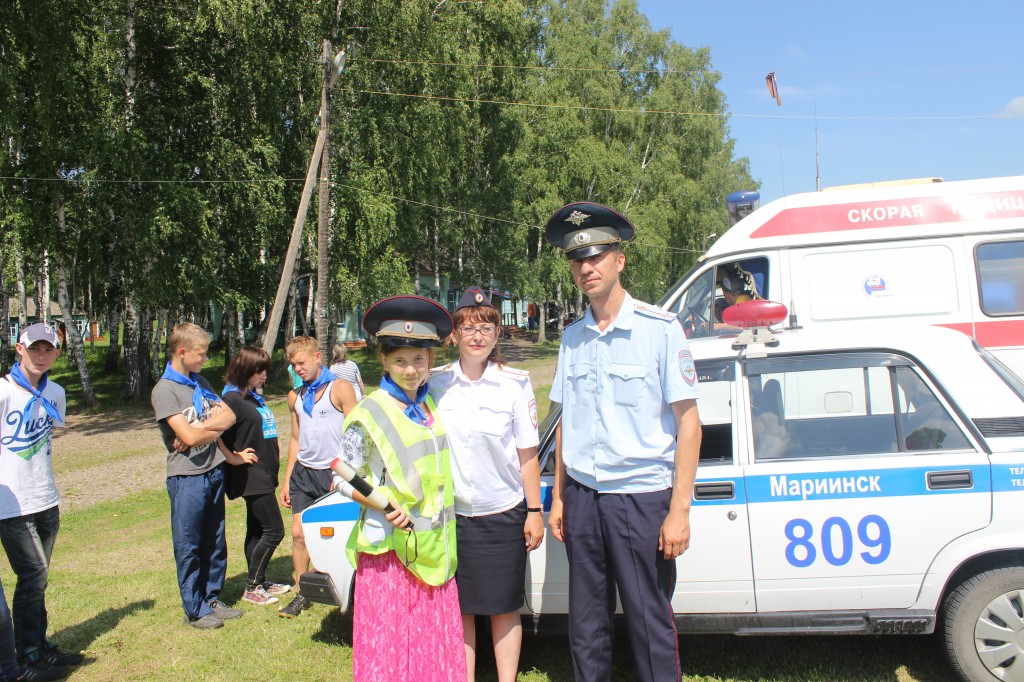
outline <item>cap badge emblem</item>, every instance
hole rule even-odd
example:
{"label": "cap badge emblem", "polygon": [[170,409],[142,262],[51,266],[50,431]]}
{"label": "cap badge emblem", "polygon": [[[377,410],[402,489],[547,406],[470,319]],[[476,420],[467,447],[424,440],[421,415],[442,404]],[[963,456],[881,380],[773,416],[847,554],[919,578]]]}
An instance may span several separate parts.
{"label": "cap badge emblem", "polygon": [[578,227],[587,219],[591,217],[589,214],[582,213],[581,211],[575,210],[564,220],[568,222],[572,223]]}
{"label": "cap badge emblem", "polygon": [[591,241],[591,237],[589,233],[581,232],[576,234],[573,240],[577,245],[583,245],[588,243]]}
{"label": "cap badge emblem", "polygon": [[413,326],[412,322],[411,322],[406,321],[404,325],[404,328],[407,333],[411,333],[413,330]]}
{"label": "cap badge emblem", "polygon": [[474,299],[477,304],[479,304],[483,302],[484,298],[482,294],[482,293],[477,292],[479,293],[476,293]]}

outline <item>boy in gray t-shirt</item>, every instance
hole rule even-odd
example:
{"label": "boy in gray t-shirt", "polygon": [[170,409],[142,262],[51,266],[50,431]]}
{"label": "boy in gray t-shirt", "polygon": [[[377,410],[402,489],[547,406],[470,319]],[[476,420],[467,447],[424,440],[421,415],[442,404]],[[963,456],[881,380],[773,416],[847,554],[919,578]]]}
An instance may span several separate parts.
{"label": "boy in gray t-shirt", "polygon": [[[163,375],[152,391],[151,400],[157,422],[167,450],[167,487],[170,499],[172,534],[177,572],[186,624],[201,629],[223,627],[223,620],[242,616],[242,611],[229,607],[219,600],[228,564],[225,536],[224,473],[221,465],[227,457],[218,450],[217,442],[222,432],[234,423],[235,415],[211,389],[210,384],[198,374],[206,360],[210,337],[200,326],[186,323],[178,325],[171,332],[168,345],[170,359]],[[232,452],[230,458],[239,459]]]}

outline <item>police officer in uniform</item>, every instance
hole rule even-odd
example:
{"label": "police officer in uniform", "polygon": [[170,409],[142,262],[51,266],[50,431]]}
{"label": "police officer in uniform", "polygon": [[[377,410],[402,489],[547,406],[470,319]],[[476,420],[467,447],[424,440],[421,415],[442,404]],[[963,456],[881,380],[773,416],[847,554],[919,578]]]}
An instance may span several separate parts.
{"label": "police officer in uniform", "polygon": [[590,301],[584,317],[565,328],[550,398],[563,406],[556,460],[556,475],[549,521],[554,538],[565,543],[569,562],[569,636],[577,681],[608,680],[611,672],[612,618],[617,593],[622,602],[633,659],[634,679],[642,681],[681,680],[671,597],[676,580],[675,558],[687,550],[690,540],[689,512],[699,452],[701,430],[696,403],[698,388],[694,363],[681,325],[673,314],[633,299],[619,281],[626,259],[621,244],[634,236],[633,224],[614,210],[586,201],[563,206],[546,223],[546,238],[569,258],[573,279]]}
{"label": "police officer in uniform", "polygon": [[489,616],[498,682],[515,681],[523,636],[519,610],[523,606],[527,553],[540,545],[544,535],[538,454],[537,407],[528,373],[503,364],[497,345],[501,330],[500,314],[479,286],[465,290],[453,314],[454,332],[450,339],[460,352],[458,360],[432,371],[428,390],[436,402],[451,445],[458,542],[458,590],[463,623],[469,680],[475,680],[476,644],[475,616]]}

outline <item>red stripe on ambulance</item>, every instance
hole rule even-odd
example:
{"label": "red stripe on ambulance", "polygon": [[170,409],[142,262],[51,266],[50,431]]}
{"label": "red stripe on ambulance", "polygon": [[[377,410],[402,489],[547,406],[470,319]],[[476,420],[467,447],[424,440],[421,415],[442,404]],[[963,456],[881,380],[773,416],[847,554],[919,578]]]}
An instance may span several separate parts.
{"label": "red stripe on ambulance", "polygon": [[958,331],[975,338],[980,345],[987,348],[1019,347],[1024,345],[1024,320],[1010,319],[1006,320],[982,321],[974,323],[954,323],[937,325]]}
{"label": "red stripe on ambulance", "polygon": [[966,195],[921,197],[784,209],[751,233],[751,238],[759,238],[856,230],[966,221],[1024,217],[1024,191],[1010,191]]}

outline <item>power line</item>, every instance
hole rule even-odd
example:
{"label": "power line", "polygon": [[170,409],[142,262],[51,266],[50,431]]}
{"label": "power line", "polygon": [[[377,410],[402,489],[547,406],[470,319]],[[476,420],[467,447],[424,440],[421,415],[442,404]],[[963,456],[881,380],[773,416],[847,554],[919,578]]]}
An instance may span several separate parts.
{"label": "power line", "polygon": [[[391,193],[376,191],[344,183],[331,181],[332,185],[387,198],[396,201],[485,220],[523,227],[541,229],[539,225],[497,217],[456,208],[436,205],[412,199],[400,197]],[[250,184],[272,182],[304,182],[305,178],[277,178],[202,180],[115,180],[94,178],[82,183],[109,184]],[[62,182],[67,183],[80,181],[72,178],[55,178],[0,176],[0,180],[39,182]],[[640,242],[632,242],[636,246],[640,246],[652,250],[686,253],[700,253],[695,250],[672,247],[665,245],[653,245]]]}
{"label": "power line", "polygon": [[0,180],[43,182],[57,182],[89,184],[256,184],[282,182],[287,183],[305,183],[305,178],[285,178],[279,177],[236,179],[192,179],[186,180],[164,179],[147,180],[131,179],[74,178],[66,178],[56,177],[52,178],[12,176],[0,176]]}
{"label": "power line", "polygon": [[[749,71],[727,71],[717,70],[712,67],[704,69],[674,69],[670,68],[650,69],[637,69],[606,67],[564,67],[545,65],[515,65],[509,64],[446,62],[442,61],[385,59],[364,57],[353,61],[388,64],[436,66],[463,68],[486,68],[554,72],[606,72],[624,74],[689,74],[714,73],[725,76],[763,76],[765,70]],[[787,76],[865,76],[874,77],[888,75],[916,75],[933,74],[938,75],[1024,71],[1024,64],[1013,66],[1003,66],[961,67],[917,69],[899,69],[880,71],[777,71]]]}
{"label": "power line", "polygon": [[848,116],[749,114],[661,110],[641,108],[596,107],[577,105],[452,97],[437,95],[343,88],[338,90],[350,93],[424,99],[435,101],[446,101],[467,103],[488,104],[587,111],[627,113],[643,115],[650,114],[699,117],[769,119],[812,120],[888,121],[969,120],[1024,118],[1024,114],[996,114],[928,116]]}

